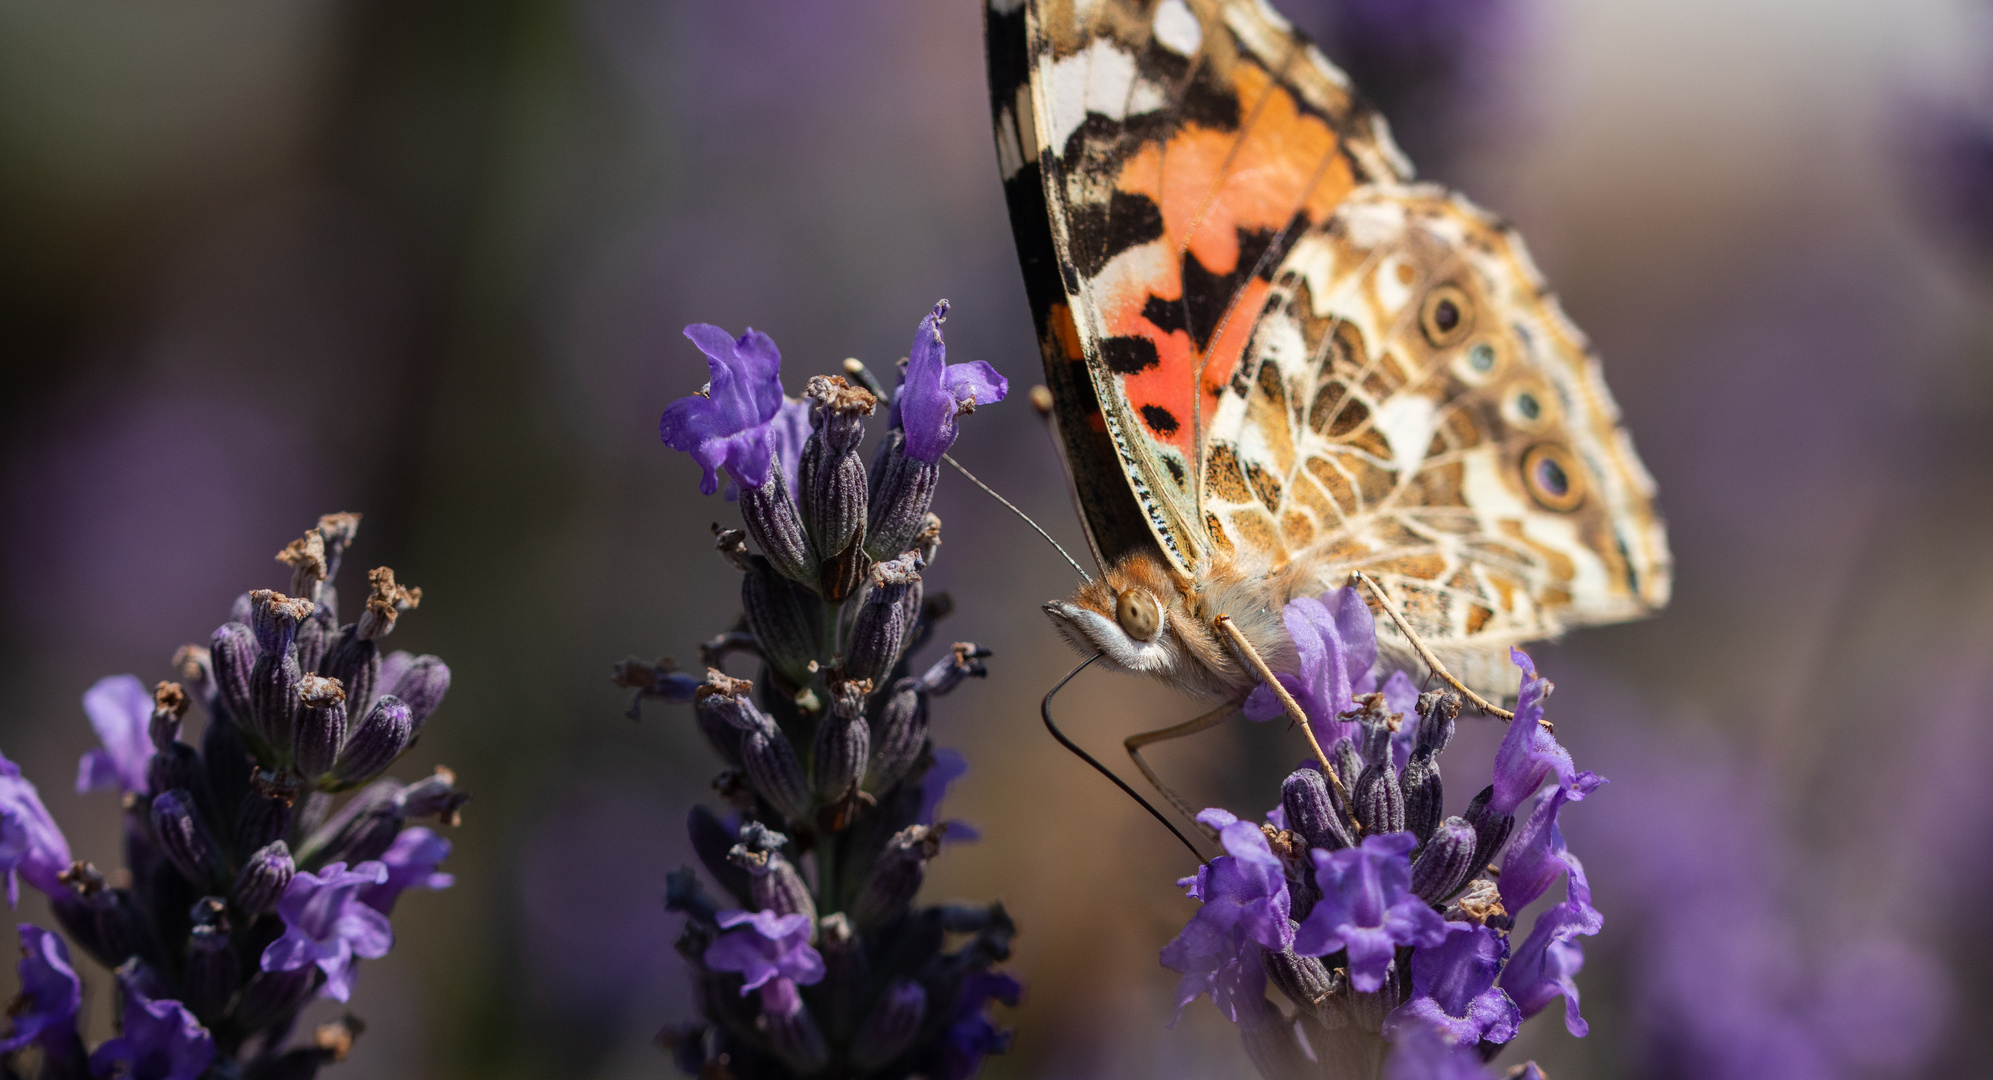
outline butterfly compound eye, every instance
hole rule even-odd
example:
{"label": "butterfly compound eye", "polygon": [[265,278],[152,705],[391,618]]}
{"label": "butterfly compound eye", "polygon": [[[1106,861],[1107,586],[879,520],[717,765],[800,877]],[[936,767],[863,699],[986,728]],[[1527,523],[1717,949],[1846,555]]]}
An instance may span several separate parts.
{"label": "butterfly compound eye", "polygon": [[1581,506],[1584,494],[1581,477],[1570,454],[1560,446],[1545,443],[1532,448],[1524,455],[1523,468],[1525,485],[1533,498],[1547,509],[1558,512],[1570,512]]}
{"label": "butterfly compound eye", "polygon": [[1473,320],[1473,303],[1463,290],[1450,285],[1440,285],[1428,293],[1421,306],[1420,318],[1422,333],[1434,347],[1450,346],[1462,340],[1471,331]]}
{"label": "butterfly compound eye", "polygon": [[1131,588],[1121,592],[1117,600],[1116,617],[1121,628],[1131,637],[1140,641],[1148,641],[1155,637],[1160,627],[1161,615],[1159,605],[1153,596],[1144,589]]}

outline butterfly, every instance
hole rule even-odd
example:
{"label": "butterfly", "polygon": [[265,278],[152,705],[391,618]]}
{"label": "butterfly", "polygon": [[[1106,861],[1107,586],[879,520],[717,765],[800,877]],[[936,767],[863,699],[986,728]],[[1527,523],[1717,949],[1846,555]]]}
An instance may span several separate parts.
{"label": "butterfly", "polygon": [[1467,685],[1493,698],[1514,694],[1508,648],[1574,627],[1640,618],[1667,604],[1672,563],[1652,481],[1632,446],[1591,345],[1561,310],[1512,227],[1453,192],[1420,182],[1379,116],[1339,69],[1264,0],[987,0],[986,30],[997,152],[1062,447],[1102,577],[1045,610],[1079,649],[1197,696],[1237,704],[1272,670],[1294,670],[1295,655],[1280,618],[1285,602],[1341,588],[1359,570],[1405,624],[1377,619],[1382,662],[1410,667],[1416,638]]}

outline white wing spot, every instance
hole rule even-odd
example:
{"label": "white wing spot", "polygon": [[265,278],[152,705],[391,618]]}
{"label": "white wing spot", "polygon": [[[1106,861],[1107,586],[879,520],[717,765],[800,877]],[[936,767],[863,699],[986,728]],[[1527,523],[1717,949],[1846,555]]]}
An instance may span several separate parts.
{"label": "white wing spot", "polygon": [[1159,90],[1143,94],[1136,84],[1136,59],[1104,38],[1097,39],[1087,49],[1054,62],[1047,84],[1051,94],[1051,134],[1055,152],[1062,153],[1065,144],[1090,112],[1119,121],[1129,115],[1131,101],[1138,106],[1133,112],[1151,111],[1163,103]]}
{"label": "white wing spot", "polygon": [[1391,447],[1394,464],[1401,477],[1409,477],[1423,459],[1434,430],[1435,403],[1429,398],[1417,393],[1399,393],[1391,396],[1378,407],[1373,417],[1373,426],[1386,437]]}
{"label": "white wing spot", "polygon": [[1003,109],[997,124],[997,149],[1001,176],[1005,181],[1015,176],[1025,163],[1023,157],[1017,128],[1018,118],[1007,104]]}
{"label": "white wing spot", "polygon": [[1195,56],[1201,45],[1203,28],[1185,0],[1163,0],[1156,10],[1152,23],[1155,40],[1164,47],[1186,57]]}

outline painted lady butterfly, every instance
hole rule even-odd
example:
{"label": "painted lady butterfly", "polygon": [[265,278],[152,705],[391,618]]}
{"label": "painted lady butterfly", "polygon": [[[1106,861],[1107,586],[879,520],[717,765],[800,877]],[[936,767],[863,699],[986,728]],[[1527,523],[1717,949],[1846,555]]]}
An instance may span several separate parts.
{"label": "painted lady butterfly", "polygon": [[[1586,338],[1564,315],[1511,228],[1454,193],[1412,180],[1412,167],[1343,74],[1263,0],[988,0],[987,41],[998,154],[1064,450],[1103,578],[1046,609],[1076,646],[1200,696],[1238,703],[1257,682],[1251,650],[1276,669],[1295,670],[1279,611],[1290,598],[1340,588],[1359,569],[1390,596],[1418,636],[1466,683],[1493,698],[1515,686],[1506,648],[1577,626],[1637,618],[1667,603],[1672,565],[1650,478],[1634,451]],[[1410,666],[1412,641],[1380,618],[1384,663]]]}

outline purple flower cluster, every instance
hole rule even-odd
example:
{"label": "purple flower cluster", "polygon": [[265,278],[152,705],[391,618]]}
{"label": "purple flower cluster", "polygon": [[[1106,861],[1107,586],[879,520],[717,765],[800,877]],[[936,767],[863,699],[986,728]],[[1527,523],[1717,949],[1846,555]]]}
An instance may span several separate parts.
{"label": "purple flower cluster", "polygon": [[[317,992],[343,1002],[351,995],[357,959],[383,956],[394,941],[388,918],[401,892],[451,884],[436,868],[451,846],[431,829],[406,824],[429,816],[452,823],[466,796],[446,769],[413,784],[380,777],[416,737],[449,688],[449,670],[437,657],[382,652],[378,643],[421,598],[382,566],[368,575],[369,592],[355,621],[341,625],[332,580],[358,526],[357,514],[329,515],[277,556],[291,568],[290,595],[264,589],[245,594],[206,647],[184,646],[175,659],[181,682],[161,682],[150,692],[129,674],[102,679],[84,695],[84,708],[103,745],[82,757],[76,784],[79,794],[110,787],[124,796],[126,884],[114,884],[88,862],[73,861],[64,835],[19,767],[0,756],[0,869],[8,876],[10,905],[21,878],[45,893],[69,941],[118,974],[119,1034],[87,1054],[75,1026],[82,988],[64,940],[36,926],[21,925],[23,994],[0,1054],[39,1046],[45,1077],[123,1076],[138,1080],[190,1080],[205,1075],[305,1078],[344,1055],[358,1026],[343,1020],[320,1028],[308,1046],[284,1045],[300,1009]],[[208,719],[197,747],[181,737],[188,710],[197,702]]]}
{"label": "purple flower cluster", "polygon": [[[1604,783],[1596,774],[1578,771],[1543,720],[1551,685],[1520,650],[1511,653],[1521,675],[1518,707],[1497,752],[1492,781],[1458,815],[1446,816],[1438,759],[1454,733],[1461,702],[1449,692],[1420,693],[1402,671],[1377,687],[1375,627],[1368,607],[1353,587],[1315,599],[1296,599],[1283,612],[1301,670],[1275,674],[1302,705],[1333,766],[1298,768],[1283,784],[1281,804],[1259,826],[1210,808],[1197,819],[1214,831],[1226,851],[1179,884],[1203,906],[1161,956],[1180,975],[1178,1009],[1204,995],[1242,1029],[1250,1055],[1266,1076],[1345,1076],[1384,1059],[1387,1044],[1399,1046],[1389,1075],[1481,1076],[1480,1062],[1516,1036],[1523,1020],[1563,998],[1567,1029],[1585,1035],[1574,977],[1583,962],[1579,940],[1602,927],[1582,868],[1557,827],[1559,813]],[[1542,912],[1519,947],[1510,944],[1515,918],[1561,879],[1566,880],[1565,899]],[[1265,720],[1279,710],[1264,686],[1247,703],[1248,716]],[[1293,1011],[1275,1010],[1263,997],[1268,980],[1284,993]],[[1514,816],[1531,794],[1537,800],[1519,829]]]}
{"label": "purple flower cluster", "polygon": [[[693,848],[725,899],[715,900],[689,869],[671,874],[667,907],[687,917],[678,948],[693,967],[705,1023],[673,1029],[669,1038],[680,1066],[693,1075],[969,1077],[1009,1040],[987,1012],[992,1002],[1015,1004],[1021,987],[993,966],[1008,956],[1012,925],[1000,904],[916,907],[915,897],[943,841],[974,835],[965,824],[939,820],[939,801],[965,765],[928,738],[932,702],[985,671],[986,650],[959,642],[920,673],[908,665],[952,606],[922,582],[940,546],[940,520],[928,511],[942,456],[958,435],[958,416],[1003,399],[1006,381],[986,364],[947,365],[941,331],[945,301],[922,320],[896,393],[889,396],[861,365],[847,362],[848,375],[810,379],[804,405],[784,398],[775,343],[752,330],[738,339],[707,325],[685,331],[707,355],[713,378],[703,393],[675,401],[663,416],[663,438],[705,468],[702,490],[711,495],[723,466],[738,497],[745,529],[720,531],[719,550],[741,573],[746,630],[720,636],[704,647],[705,678],[634,659],[617,666],[617,682],[634,691],[633,716],[647,697],[692,703],[695,722],[728,767],[716,786],[731,803],[725,816],[697,807],[689,822]],[[886,399],[891,422],[868,470],[858,455],[866,419]],[[751,682],[723,670],[735,655],[757,663]]]}

